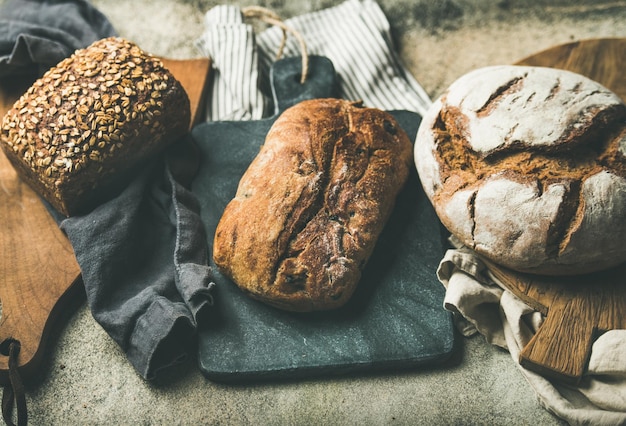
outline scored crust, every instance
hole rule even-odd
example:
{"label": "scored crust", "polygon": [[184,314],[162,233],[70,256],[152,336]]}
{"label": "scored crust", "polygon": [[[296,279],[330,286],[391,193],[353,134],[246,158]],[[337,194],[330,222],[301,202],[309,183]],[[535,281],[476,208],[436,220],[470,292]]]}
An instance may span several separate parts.
{"label": "scored crust", "polygon": [[286,110],[272,126],[260,151],[241,179],[234,199],[228,204],[218,225],[214,240],[213,257],[220,270],[251,296],[279,308],[294,311],[328,310],[341,306],[351,297],[371,252],[413,164],[411,142],[392,116],[385,112],[338,99],[319,99],[303,102]]}
{"label": "scored crust", "polygon": [[619,97],[596,82],[572,72],[541,67],[495,66],[478,69],[460,78],[436,101],[425,116],[418,132],[414,153],[416,166],[423,186],[444,225],[467,246],[495,262],[519,271],[543,274],[579,274],[607,268],[626,261],[623,243],[626,231],[626,107]]}

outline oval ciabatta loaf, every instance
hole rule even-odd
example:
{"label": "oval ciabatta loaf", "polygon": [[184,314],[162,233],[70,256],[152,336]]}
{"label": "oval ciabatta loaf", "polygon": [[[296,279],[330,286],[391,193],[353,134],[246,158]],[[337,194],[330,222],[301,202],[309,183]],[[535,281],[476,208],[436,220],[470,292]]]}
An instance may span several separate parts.
{"label": "oval ciabatta loaf", "polygon": [[136,44],[120,38],[107,38],[95,42],[87,48],[79,50],[52,68],[33,84],[5,115],[0,136],[0,145],[21,178],[60,212],[66,215],[82,214],[97,202],[101,190],[111,187],[114,182],[139,162],[156,153],[188,131],[190,119],[190,107],[187,95],[182,86],[163,65],[161,60],[145,53]]}
{"label": "oval ciabatta loaf", "polygon": [[626,260],[626,107],[619,97],[596,82],[572,72],[540,67],[494,66],[479,69],[462,76],[435,102],[424,118],[418,132],[414,152],[417,169],[423,186],[444,225],[465,244],[496,263],[523,272],[557,275],[586,273],[614,266]]}
{"label": "oval ciabatta loaf", "polygon": [[336,99],[319,99],[302,102],[286,110],[272,126],[260,151],[240,180],[235,197],[227,206],[218,224],[214,238],[213,257],[220,270],[252,297],[279,308],[294,311],[328,310],[341,306],[351,297],[367,261],[413,165],[411,141],[392,116],[381,110],[362,107],[358,104]]}

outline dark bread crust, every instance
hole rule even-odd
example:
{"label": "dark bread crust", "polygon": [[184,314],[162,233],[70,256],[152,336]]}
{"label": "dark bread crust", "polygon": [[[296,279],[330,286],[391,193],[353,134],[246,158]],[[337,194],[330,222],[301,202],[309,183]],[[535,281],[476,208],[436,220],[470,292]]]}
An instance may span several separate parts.
{"label": "dark bread crust", "polygon": [[52,68],[33,84],[4,117],[0,139],[0,145],[22,179],[51,204],[58,211],[67,216],[87,212],[97,200],[101,192],[110,187],[140,162],[157,153],[187,132],[190,120],[189,100],[182,86],[157,58],[147,54],[134,44],[121,38],[106,38],[78,51]]}
{"label": "dark bread crust", "polygon": [[460,78],[437,100],[422,122],[416,139],[415,160],[421,181],[443,224],[466,245],[494,262],[522,272],[553,275],[573,275],[609,268],[626,260],[623,242],[626,237],[626,224],[622,219],[626,214],[626,105],[612,92],[586,77],[562,70],[534,67],[499,66],[479,69]]}
{"label": "dark bread crust", "polygon": [[390,114],[376,109],[364,108],[358,104],[336,99],[322,99],[303,102],[285,111],[273,125],[260,152],[242,177],[235,198],[227,205],[216,231],[213,249],[213,257],[220,270],[253,297],[276,307],[293,311],[327,310],[341,306],[351,297],[361,276],[362,271],[391,212],[397,195],[407,179],[412,164],[412,145],[407,136]]}

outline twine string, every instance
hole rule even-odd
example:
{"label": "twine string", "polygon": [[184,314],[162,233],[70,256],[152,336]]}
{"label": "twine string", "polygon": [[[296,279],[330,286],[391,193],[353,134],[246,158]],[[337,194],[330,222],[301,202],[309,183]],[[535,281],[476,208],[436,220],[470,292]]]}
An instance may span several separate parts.
{"label": "twine string", "polygon": [[300,82],[301,84],[305,83],[308,73],[309,60],[308,56],[306,43],[303,36],[299,32],[285,24],[277,14],[266,8],[259,6],[249,6],[242,9],[242,11],[244,18],[254,19],[258,19],[268,24],[276,26],[282,30],[283,36],[276,55],[277,61],[282,56],[287,38],[287,34],[294,36],[298,42],[300,48],[302,59],[302,70]]}

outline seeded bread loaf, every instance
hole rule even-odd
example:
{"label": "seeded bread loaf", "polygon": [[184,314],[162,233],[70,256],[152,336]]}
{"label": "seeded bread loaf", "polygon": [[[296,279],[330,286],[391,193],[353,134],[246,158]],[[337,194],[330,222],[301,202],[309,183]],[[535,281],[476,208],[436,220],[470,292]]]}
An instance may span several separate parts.
{"label": "seeded bread loaf", "polygon": [[363,107],[359,104],[335,99],[322,99],[302,102],[286,110],[274,123],[259,153],[240,180],[235,197],[226,207],[217,227],[214,240],[213,257],[220,270],[252,297],[279,308],[292,311],[311,311],[332,309],[343,305],[353,294],[365,265],[413,164],[411,142],[392,116],[384,111]]}
{"label": "seeded bread loaf", "polygon": [[181,85],[163,65],[160,60],[145,53],[135,44],[120,38],[106,38],[78,51],[52,68],[33,84],[4,117],[0,139],[0,146],[23,180],[60,212],[68,216],[84,212],[97,200],[100,193],[141,161],[161,150],[186,132],[190,121],[190,109],[188,97]]}
{"label": "seeded bread loaf", "polygon": [[611,267],[626,261],[626,125],[626,106],[618,96],[596,82],[572,72],[538,67],[496,66],[474,70],[453,83],[426,114],[419,129],[415,146],[415,161],[421,181],[443,224],[466,245],[496,263],[523,272],[553,275],[582,274]]}

